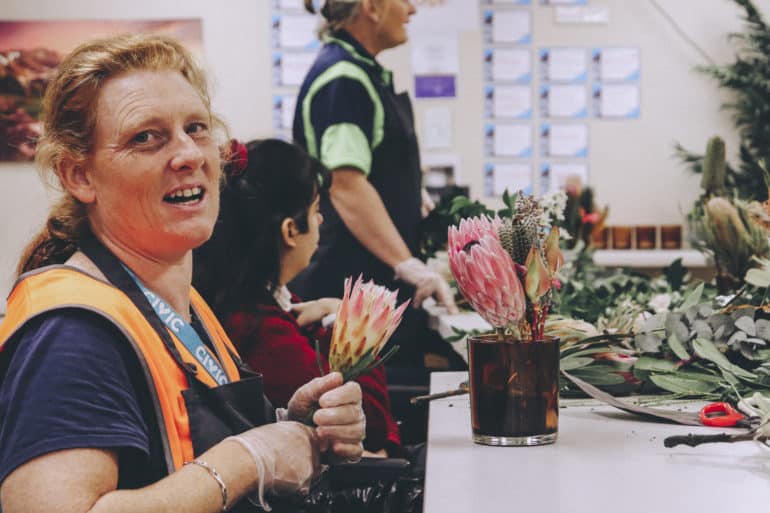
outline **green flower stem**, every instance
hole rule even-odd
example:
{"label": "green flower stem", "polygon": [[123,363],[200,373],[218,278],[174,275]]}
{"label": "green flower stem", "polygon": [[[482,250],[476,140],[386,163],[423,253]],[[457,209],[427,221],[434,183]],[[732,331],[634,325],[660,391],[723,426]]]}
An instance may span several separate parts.
{"label": "green flower stem", "polygon": [[[348,370],[342,372],[343,380],[343,384],[355,379],[362,375],[370,372],[390,359],[399,349],[399,345],[395,345],[378,359],[373,348],[365,354]],[[313,416],[320,406],[316,404],[311,407],[309,412],[304,419],[303,423],[314,428]],[[316,358],[322,377],[325,374],[321,363],[319,341],[315,340]]]}

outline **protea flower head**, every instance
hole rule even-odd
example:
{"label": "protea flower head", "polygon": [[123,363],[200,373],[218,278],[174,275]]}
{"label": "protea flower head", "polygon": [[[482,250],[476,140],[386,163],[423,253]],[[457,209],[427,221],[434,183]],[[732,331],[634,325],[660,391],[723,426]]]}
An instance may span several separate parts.
{"label": "protea flower head", "polygon": [[401,322],[403,313],[409,302],[409,300],[396,307],[397,293],[378,285],[371,281],[364,283],[360,274],[354,285],[350,277],[345,280],[343,299],[339,307],[333,329],[329,358],[330,369],[341,372],[346,381],[368,370],[384,345]]}
{"label": "protea flower head", "polygon": [[523,287],[517,275],[512,258],[500,243],[498,232],[501,221],[497,218],[481,217],[461,220],[459,227],[451,226],[448,232],[448,252],[450,268],[461,292],[475,310],[486,320],[496,328],[501,328],[517,323],[523,318],[525,311],[525,299]]}

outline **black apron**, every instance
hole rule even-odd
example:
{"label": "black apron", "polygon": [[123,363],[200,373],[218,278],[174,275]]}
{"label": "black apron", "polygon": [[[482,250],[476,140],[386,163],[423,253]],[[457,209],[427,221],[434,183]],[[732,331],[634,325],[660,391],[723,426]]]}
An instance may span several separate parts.
{"label": "black apron", "polygon": [[[368,179],[379,194],[396,228],[413,255],[419,248],[419,231],[421,199],[421,178],[420,159],[411,103],[407,93],[395,94],[392,85],[386,84],[382,78],[370,75],[380,95],[385,113],[384,139],[372,154],[372,167]],[[322,297],[340,297],[343,291],[344,279],[349,276],[356,278],[359,274],[391,289],[400,288],[402,300],[411,298],[413,290],[408,285],[394,280],[393,270],[365,248],[346,227],[326,194],[321,196],[321,208],[324,221],[320,228],[319,248],[308,267],[291,283],[290,288],[307,300]]]}
{"label": "black apron", "polygon": [[[275,413],[269,401],[264,395],[261,375],[250,370],[236,354],[230,354],[238,367],[241,379],[227,384],[211,388],[197,380],[195,366],[183,361],[166,328],[139,287],[117,258],[90,234],[79,243],[80,250],[89,257],[112,284],[124,292],[158,333],[166,348],[186,374],[191,387],[182,393],[188,413],[194,456],[198,456],[227,437],[264,424],[275,421]],[[244,499],[228,510],[238,513],[261,511]],[[159,417],[158,421],[161,425],[163,420]]]}

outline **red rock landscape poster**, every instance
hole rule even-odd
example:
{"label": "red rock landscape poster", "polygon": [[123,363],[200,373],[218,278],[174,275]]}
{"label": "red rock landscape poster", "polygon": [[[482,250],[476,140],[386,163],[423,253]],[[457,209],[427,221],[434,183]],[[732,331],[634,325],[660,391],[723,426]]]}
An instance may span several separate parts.
{"label": "red rock landscape poster", "polygon": [[0,21],[0,161],[30,161],[34,158],[35,140],[41,134],[38,118],[42,96],[59,63],[67,53],[83,42],[93,38],[123,33],[157,33],[175,37],[183,42],[195,53],[202,56],[202,30],[200,18],[180,20],[92,20],[42,21]]}

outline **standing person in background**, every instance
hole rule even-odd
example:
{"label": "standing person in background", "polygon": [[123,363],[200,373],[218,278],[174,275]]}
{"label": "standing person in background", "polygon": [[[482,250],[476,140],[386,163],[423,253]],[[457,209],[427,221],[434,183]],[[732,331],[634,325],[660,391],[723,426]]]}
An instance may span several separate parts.
{"label": "standing person in background", "polygon": [[[288,402],[287,410],[276,412],[263,397],[261,380],[247,369],[206,303],[192,287],[192,250],[210,238],[217,217],[221,171],[218,136],[225,128],[211,110],[205,75],[187,49],[173,39],[160,36],[127,35],[84,43],[63,61],[45,93],[42,112],[43,130],[35,158],[45,173],[55,174],[64,191],[40,233],[29,243],[19,263],[19,279],[9,297],[6,317],[0,325],[0,508],[5,513],[69,512],[202,513],[263,511],[245,499],[255,493],[265,509],[263,494],[293,495],[305,492],[320,472],[323,451],[351,461],[360,458],[365,425],[359,386],[335,372],[302,385]],[[314,429],[301,423],[317,405]]]}
{"label": "standing person in background", "polygon": [[[359,274],[391,289],[400,288],[403,296],[413,295],[413,306],[418,308],[426,297],[434,296],[452,312],[456,310],[451,290],[443,278],[414,256],[418,250],[422,197],[420,159],[411,106],[407,93],[394,93],[392,75],[374,59],[380,52],[407,42],[406,25],[415,10],[411,0],[326,0],[320,10],[327,23],[321,32],[325,43],[304,81],[298,97],[293,128],[294,140],[332,171],[333,177],[329,199],[322,199],[321,210],[325,220],[321,230],[320,246],[308,269],[294,280],[291,287],[307,299],[340,295],[344,277]],[[394,359],[402,365],[422,366],[423,343],[428,336],[424,311],[410,310],[391,340],[402,347]],[[304,0],[307,10],[314,13],[313,0]]]}

